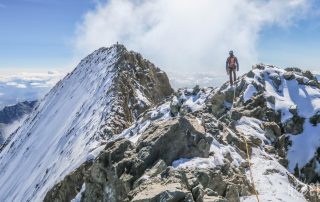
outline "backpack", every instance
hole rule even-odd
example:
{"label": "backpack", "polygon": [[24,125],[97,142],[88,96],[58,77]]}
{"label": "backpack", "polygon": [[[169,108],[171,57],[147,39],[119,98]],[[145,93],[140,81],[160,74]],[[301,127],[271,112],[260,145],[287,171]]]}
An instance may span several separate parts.
{"label": "backpack", "polygon": [[233,68],[232,69],[236,68],[236,64],[237,58],[235,57],[229,57],[228,61],[229,59],[228,64],[229,68]]}

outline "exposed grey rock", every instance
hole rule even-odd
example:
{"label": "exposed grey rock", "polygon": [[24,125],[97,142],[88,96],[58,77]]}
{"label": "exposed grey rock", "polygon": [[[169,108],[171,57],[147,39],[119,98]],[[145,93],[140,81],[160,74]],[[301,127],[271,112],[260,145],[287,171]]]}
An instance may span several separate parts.
{"label": "exposed grey rock", "polygon": [[284,123],[284,132],[286,133],[295,135],[299,134],[303,132],[303,127],[305,120],[305,118],[297,116],[293,116],[293,117]]}
{"label": "exposed grey rock", "polygon": [[275,103],[275,97],[273,96],[268,96],[266,99],[268,102],[274,105]]}
{"label": "exposed grey rock", "polygon": [[255,75],[251,69],[247,74],[247,77],[250,78],[254,78]]}
{"label": "exposed grey rock", "polygon": [[220,92],[218,92],[212,97],[211,104],[212,108],[211,110],[213,114],[217,117],[219,117],[227,111],[226,106],[225,108],[225,103],[226,99],[225,94]]}
{"label": "exposed grey rock", "polygon": [[281,79],[280,75],[275,73],[276,74],[273,74],[269,75],[269,77],[272,81],[274,86],[275,86],[276,89],[278,89],[282,82]]}
{"label": "exposed grey rock", "polygon": [[299,181],[292,175],[291,174],[287,174],[288,179],[290,183],[294,187],[301,193],[305,196],[308,201],[316,201],[320,200],[320,197],[318,187],[317,185],[307,185],[303,184]]}
{"label": "exposed grey rock", "polygon": [[200,184],[198,185],[192,189],[192,194],[196,202],[202,202],[203,200],[204,194],[205,196],[205,191],[203,190],[203,186]]}
{"label": "exposed grey rock", "polygon": [[170,107],[170,111],[172,116],[177,116],[179,114],[182,104],[180,100],[176,97],[175,96],[171,102]]}
{"label": "exposed grey rock", "polygon": [[226,196],[227,199],[231,202],[240,202],[238,188],[237,190],[236,186],[232,185],[229,185],[227,189]]}
{"label": "exposed grey rock", "polygon": [[205,189],[205,191],[206,195],[211,196],[218,196],[218,193],[209,188]]}
{"label": "exposed grey rock", "polygon": [[[159,158],[164,161],[169,165],[175,160],[179,158],[189,158],[197,156],[200,157],[208,157],[210,145],[212,141],[212,138],[205,135],[204,129],[194,118],[184,117],[179,118],[173,119],[166,121],[160,121],[153,124],[145,131],[139,139],[137,143],[137,149],[141,154],[141,152],[150,154],[143,159],[147,165],[149,161],[155,161],[153,160]],[[164,153],[159,151],[168,151]]]}
{"label": "exposed grey rock", "polygon": [[284,69],[287,71],[292,72],[302,73],[302,70],[296,67],[288,67]]}
{"label": "exposed grey rock", "polygon": [[230,202],[228,200],[220,196],[205,196],[203,200],[205,202]]}
{"label": "exposed grey rock", "polygon": [[265,145],[264,147],[266,152],[270,153],[271,154],[275,154],[275,148],[274,147],[269,145]]}
{"label": "exposed grey rock", "polygon": [[200,91],[201,90],[199,86],[200,85],[196,85],[193,89],[193,90],[192,94],[195,95],[197,95]]}
{"label": "exposed grey rock", "polygon": [[303,85],[307,84],[305,82],[305,78],[303,77],[297,77],[296,79],[298,83],[298,84]]}
{"label": "exposed grey rock", "polygon": [[[133,201],[157,201],[159,197],[163,197],[169,200],[181,200],[188,196],[189,191],[181,187],[180,183],[173,183],[161,184],[154,182],[146,186],[153,189],[146,189],[143,193],[137,194],[137,190],[129,194],[132,189],[138,190],[148,182],[148,180],[141,180],[141,176],[145,175],[150,177],[154,177],[160,175],[165,176],[170,175],[171,171],[166,168],[166,165],[170,165],[175,160],[180,158],[203,157],[208,157],[210,145],[213,140],[204,134],[204,129],[194,118],[190,117],[186,118],[181,117],[165,121],[158,121],[151,125],[142,135],[135,146],[127,140],[121,139],[107,144],[104,152],[100,154],[96,161],[90,169],[90,173],[86,181],[86,189],[84,193],[83,201],[95,201],[99,200],[106,201],[127,201],[131,196]],[[105,193],[101,190],[109,190]],[[133,188],[130,184],[134,184]]]}
{"label": "exposed grey rock", "polygon": [[297,116],[298,114],[298,109],[296,105],[292,105],[291,107],[290,105],[289,111],[292,115]]}
{"label": "exposed grey rock", "polygon": [[281,137],[281,128],[274,122],[265,122],[264,124],[264,128],[266,137],[268,137],[273,143],[280,135]]}
{"label": "exposed grey rock", "polygon": [[288,80],[292,80],[295,79],[295,74],[293,72],[289,71],[288,71],[283,74],[284,78],[284,79]]}
{"label": "exposed grey rock", "polygon": [[256,64],[258,65],[254,65],[253,64],[252,69],[257,69],[264,70],[265,68],[266,67],[262,64]]}
{"label": "exposed grey rock", "polygon": [[309,83],[308,81],[307,85],[319,88],[320,87],[320,83],[319,85],[318,81],[314,80],[309,80]]}
{"label": "exposed grey rock", "polygon": [[319,122],[320,124],[320,112],[317,112],[314,116],[310,117],[309,121],[310,119],[310,123],[312,123],[315,127]]}
{"label": "exposed grey rock", "polygon": [[288,160],[285,158],[280,157],[278,160],[281,165],[285,167],[288,167]]}
{"label": "exposed grey rock", "polygon": [[192,202],[193,200],[191,197],[190,192],[187,190],[182,188],[180,183],[173,183],[171,184],[164,185],[156,184],[152,184],[147,187],[136,195],[131,201],[134,202],[151,202],[166,201],[170,202],[183,201],[187,202],[191,201]]}
{"label": "exposed grey rock", "polygon": [[183,116],[188,114],[192,112],[192,109],[188,106],[186,105],[182,105],[181,109],[180,110],[180,114]]}
{"label": "exposed grey rock", "polygon": [[83,177],[86,173],[88,169],[92,164],[92,162],[86,162],[86,163],[82,165],[74,171],[69,174],[62,182],[60,182],[53,187],[46,195],[44,199],[44,202],[55,202],[66,201],[70,201],[75,198],[75,197],[80,190],[84,182],[84,178]]}
{"label": "exposed grey rock", "polygon": [[312,72],[308,70],[306,71],[302,71],[302,75],[305,77],[306,77],[311,80],[316,80],[315,76],[311,73]]}

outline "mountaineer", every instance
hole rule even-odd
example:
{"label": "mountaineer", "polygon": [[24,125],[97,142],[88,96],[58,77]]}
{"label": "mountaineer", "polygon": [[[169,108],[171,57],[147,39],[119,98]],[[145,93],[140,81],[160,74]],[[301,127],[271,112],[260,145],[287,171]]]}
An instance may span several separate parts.
{"label": "mountaineer", "polygon": [[226,70],[228,75],[229,73],[230,79],[230,83],[232,87],[233,85],[236,80],[236,71],[239,71],[239,65],[238,60],[234,55],[232,50],[230,51],[229,52],[229,57],[227,58],[226,65]]}

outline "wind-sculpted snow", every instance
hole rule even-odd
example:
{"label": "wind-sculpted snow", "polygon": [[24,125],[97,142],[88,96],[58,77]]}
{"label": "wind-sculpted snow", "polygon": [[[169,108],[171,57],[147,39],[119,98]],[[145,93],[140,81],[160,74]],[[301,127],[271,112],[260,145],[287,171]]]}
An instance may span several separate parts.
{"label": "wind-sculpted snow", "polygon": [[9,143],[0,154],[0,181],[2,182],[0,188],[0,201],[41,201],[49,189],[82,163],[97,155],[100,150],[101,139],[105,138],[100,130],[101,127],[110,114],[114,94],[108,91],[111,87],[116,70],[114,66],[119,56],[116,47],[108,49],[101,49],[90,55],[82,61],[75,70],[55,86],[51,91],[43,100],[24,125],[15,134]]}

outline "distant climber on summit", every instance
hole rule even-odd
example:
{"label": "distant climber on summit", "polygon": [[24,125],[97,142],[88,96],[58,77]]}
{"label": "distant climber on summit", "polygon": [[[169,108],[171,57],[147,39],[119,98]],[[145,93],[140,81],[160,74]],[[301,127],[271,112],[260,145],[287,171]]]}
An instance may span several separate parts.
{"label": "distant climber on summit", "polygon": [[234,55],[233,51],[231,51],[233,50],[229,51],[229,57],[227,58],[226,65],[226,70],[228,75],[229,73],[230,79],[230,83],[232,87],[234,83],[235,82],[237,77],[236,76],[236,71],[239,71],[239,65],[238,60]]}

